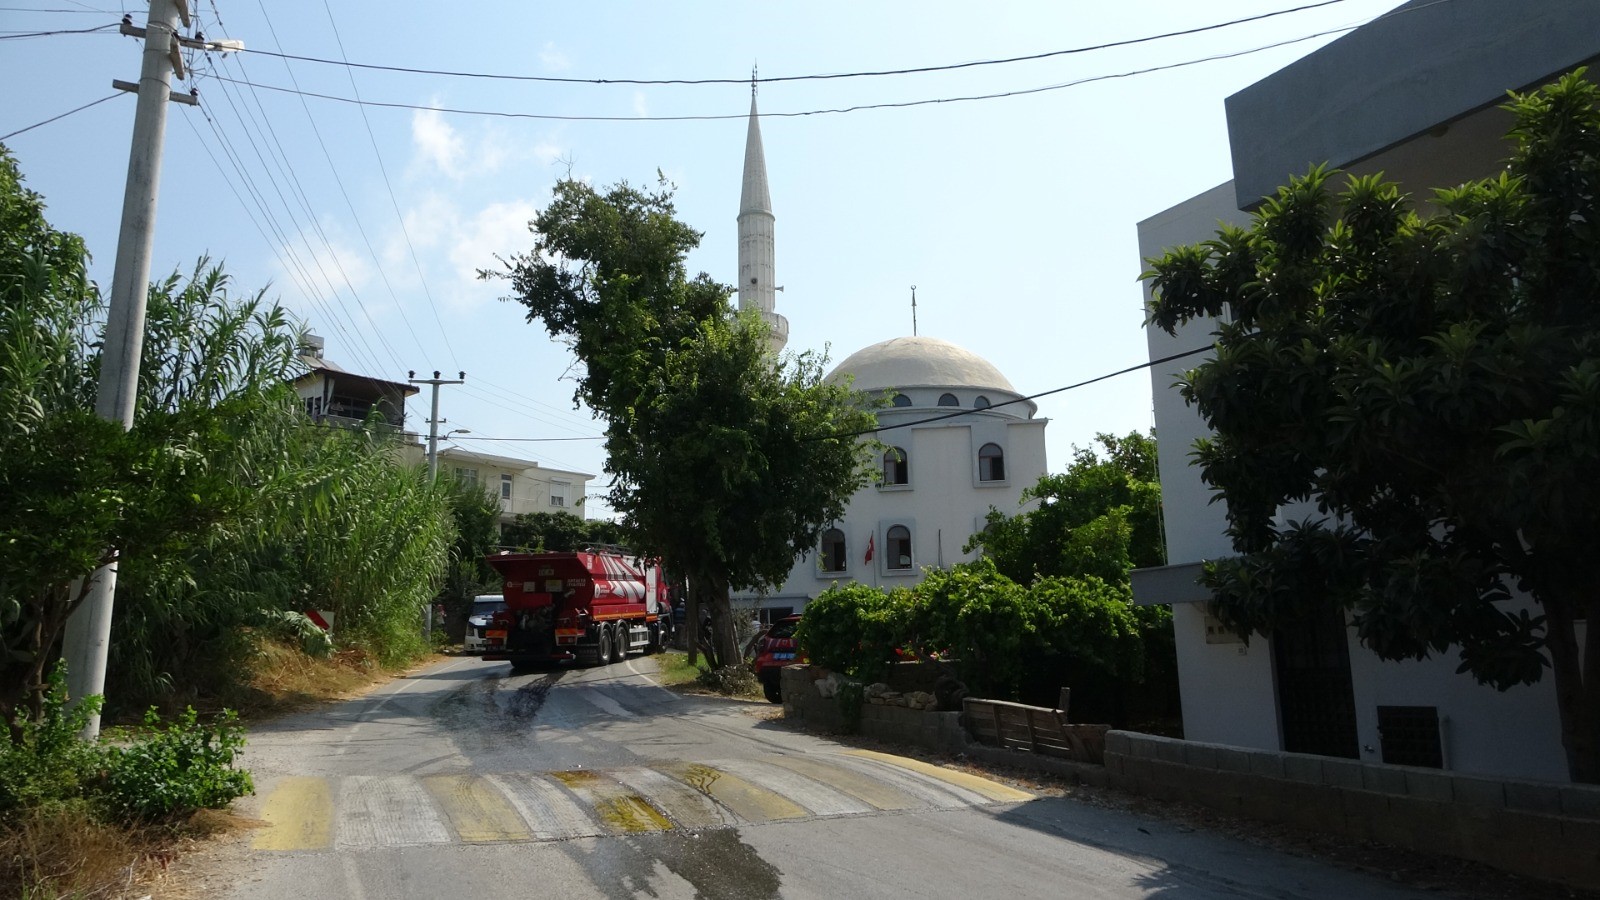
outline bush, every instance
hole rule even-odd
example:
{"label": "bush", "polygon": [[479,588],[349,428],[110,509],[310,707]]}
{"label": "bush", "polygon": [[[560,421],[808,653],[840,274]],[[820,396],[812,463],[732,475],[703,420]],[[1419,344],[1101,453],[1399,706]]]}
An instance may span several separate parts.
{"label": "bush", "polygon": [[164,729],[154,709],[145,714],[145,729],[124,746],[81,740],[78,735],[100,704],[101,697],[93,696],[68,709],[64,665],[57,665],[51,677],[38,721],[19,717],[15,725],[20,738],[0,743],[0,812],[10,818],[14,813],[68,806],[91,808],[107,820],[121,822],[154,821],[206,808],[219,808],[254,789],[250,774],[232,765],[244,742],[243,730],[230,710],[210,724],[201,723],[192,707]]}
{"label": "bush", "polygon": [[904,588],[886,592],[857,582],[848,585],[832,587],[807,604],[796,633],[798,643],[814,664],[865,680],[882,680],[894,656],[894,651],[905,643],[912,604],[912,594]]}
{"label": "bush", "polygon": [[103,800],[114,814],[123,819],[152,820],[168,818],[203,808],[219,808],[254,790],[250,773],[232,766],[244,743],[244,734],[235,714],[228,710],[210,724],[200,723],[194,710],[189,708],[164,729],[154,708],[146,713],[144,726],[154,731],[129,746],[111,749]]}
{"label": "bush", "polygon": [[101,697],[94,696],[70,709],[67,702],[65,665],[58,665],[50,677],[39,720],[30,720],[19,710],[15,726],[21,740],[0,741],[0,813],[9,814],[15,810],[37,808],[83,798],[89,784],[100,776],[104,763],[104,750],[100,745],[80,740],[78,735],[101,706]]}

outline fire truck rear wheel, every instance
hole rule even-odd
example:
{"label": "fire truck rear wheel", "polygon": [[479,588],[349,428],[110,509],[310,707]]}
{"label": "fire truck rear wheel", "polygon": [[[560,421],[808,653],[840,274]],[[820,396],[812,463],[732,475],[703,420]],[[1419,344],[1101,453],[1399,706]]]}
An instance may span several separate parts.
{"label": "fire truck rear wheel", "polygon": [[626,623],[617,623],[614,627],[611,661],[616,662],[623,661],[627,652],[628,630]]}
{"label": "fire truck rear wheel", "polygon": [[612,659],[612,634],[609,625],[600,625],[598,631],[595,666],[606,666]]}

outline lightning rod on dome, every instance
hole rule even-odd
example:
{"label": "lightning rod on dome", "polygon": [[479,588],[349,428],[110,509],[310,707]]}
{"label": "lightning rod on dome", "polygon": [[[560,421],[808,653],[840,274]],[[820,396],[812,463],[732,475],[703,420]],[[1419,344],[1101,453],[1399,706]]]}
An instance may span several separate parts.
{"label": "lightning rod on dome", "polygon": [[917,336],[916,298],[915,292],[916,290],[916,285],[911,285],[911,307],[913,322],[913,336]]}

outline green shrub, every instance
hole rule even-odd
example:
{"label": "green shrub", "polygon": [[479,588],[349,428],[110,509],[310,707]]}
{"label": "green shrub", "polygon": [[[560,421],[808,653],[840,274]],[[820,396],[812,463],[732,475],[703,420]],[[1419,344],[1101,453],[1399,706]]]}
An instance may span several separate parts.
{"label": "green shrub", "polygon": [[112,814],[124,819],[153,820],[170,817],[203,808],[219,808],[254,790],[250,773],[232,765],[244,742],[244,731],[230,710],[208,724],[201,723],[191,707],[169,725],[162,729],[159,715],[152,709],[145,714],[144,726],[152,731],[129,746],[110,749],[103,799]]}
{"label": "green shrub", "polygon": [[83,797],[89,785],[99,777],[105,765],[105,751],[100,744],[80,740],[78,736],[92,716],[100,710],[102,697],[94,696],[69,709],[67,701],[65,664],[58,664],[50,676],[39,720],[28,719],[19,708],[16,725],[20,733],[21,741],[0,739],[0,814],[78,800]]}
{"label": "green shrub", "polygon": [[913,596],[903,588],[888,592],[858,583],[832,587],[807,604],[797,631],[797,641],[812,663],[865,680],[879,680],[884,676],[897,648],[904,645]]}

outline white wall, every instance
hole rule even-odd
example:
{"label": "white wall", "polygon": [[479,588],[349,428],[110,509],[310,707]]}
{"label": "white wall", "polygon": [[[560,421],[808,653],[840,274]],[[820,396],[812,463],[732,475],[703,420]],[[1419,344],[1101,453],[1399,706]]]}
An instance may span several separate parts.
{"label": "white wall", "polygon": [[[851,498],[837,526],[846,533],[846,572],[821,574],[816,550],[797,560],[784,586],[762,598],[746,591],[734,594],[738,602],[799,608],[833,584],[856,581],[880,587],[911,586],[921,581],[923,567],[951,565],[976,558],[961,549],[980,526],[991,506],[1011,516],[1021,511],[1021,493],[1047,472],[1044,419],[1013,418],[1013,413],[1025,413],[1020,404],[991,413],[973,414],[945,421],[884,432],[879,437],[884,443],[905,449],[909,465],[908,486],[868,485]],[[880,425],[917,421],[956,409],[934,405],[944,389],[907,390],[916,406],[879,410]],[[912,529],[913,565],[908,571],[888,568],[887,530],[900,523]],[[999,483],[978,481],[976,455],[983,442],[998,442],[1004,450],[1007,479]],[[959,398],[968,410],[975,391],[957,391]],[[870,539],[874,545],[874,557],[870,565],[863,559]],[[1012,398],[995,391],[985,391],[994,403]]]}

